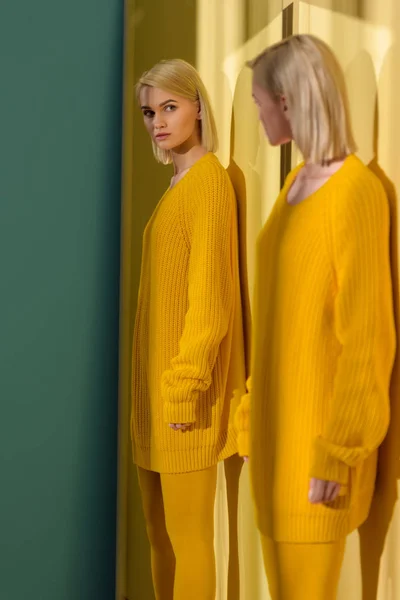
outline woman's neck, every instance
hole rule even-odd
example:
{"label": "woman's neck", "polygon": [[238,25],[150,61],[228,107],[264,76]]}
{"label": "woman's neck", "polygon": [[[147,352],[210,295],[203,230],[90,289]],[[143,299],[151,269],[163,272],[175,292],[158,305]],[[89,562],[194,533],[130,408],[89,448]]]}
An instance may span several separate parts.
{"label": "woman's neck", "polygon": [[188,170],[198,160],[208,152],[204,147],[199,144],[193,146],[185,152],[176,152],[172,151],[172,155],[174,168],[174,174],[178,175]]}
{"label": "woman's neck", "polygon": [[330,176],[340,169],[344,162],[347,157],[342,157],[344,158],[335,159],[326,164],[322,164],[309,162],[306,162],[303,169],[303,177],[310,179],[316,179],[325,178]]}

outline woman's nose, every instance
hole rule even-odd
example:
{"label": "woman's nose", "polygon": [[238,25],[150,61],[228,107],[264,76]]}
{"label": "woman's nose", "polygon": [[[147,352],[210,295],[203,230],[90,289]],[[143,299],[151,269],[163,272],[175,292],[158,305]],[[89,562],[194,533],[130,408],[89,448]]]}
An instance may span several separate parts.
{"label": "woman's nose", "polygon": [[156,113],[154,117],[154,122],[153,120],[154,128],[159,129],[165,126],[165,121],[162,115],[163,114]]}

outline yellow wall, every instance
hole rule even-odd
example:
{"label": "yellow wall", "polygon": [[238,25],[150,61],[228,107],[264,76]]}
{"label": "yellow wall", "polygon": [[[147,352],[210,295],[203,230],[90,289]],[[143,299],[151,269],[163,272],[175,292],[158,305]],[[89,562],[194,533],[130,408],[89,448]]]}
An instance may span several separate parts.
{"label": "yellow wall", "polygon": [[[254,239],[267,216],[280,187],[280,150],[268,146],[260,130],[250,92],[250,72],[242,65],[265,46],[280,39],[282,30],[282,9],[291,3],[286,0],[196,0],[183,0],[167,3],[162,0],[126,0],[126,15],[123,204],[120,419],[119,509],[118,527],[117,600],[152,600],[148,550],[134,469],[131,463],[129,437],[129,397],[130,349],[140,264],[140,240],[144,225],[170,176],[169,169],[155,164],[138,112],[134,107],[133,84],[140,73],[161,58],[177,56],[187,59],[197,66],[210,93],[215,110],[221,142],[219,158],[230,170],[240,191],[242,208],[247,203],[248,260],[250,290],[253,284]],[[400,154],[397,149],[400,131],[400,119],[396,106],[399,96],[400,50],[398,44],[400,29],[400,2],[396,0],[321,0],[302,2],[294,1],[294,32],[314,32],[333,46],[346,72],[356,135],[362,159],[369,163],[377,153],[380,166],[395,188],[400,189]],[[241,600],[265,600],[269,599],[262,567],[258,538],[254,525],[249,489],[248,474],[246,466],[241,477],[239,519],[241,554]],[[387,539],[382,564],[378,600],[392,600],[400,598],[400,519],[396,511]],[[219,572],[217,600],[226,600],[227,543],[227,524],[224,480],[220,472],[216,506],[216,547]],[[361,599],[361,576],[357,533],[348,542],[338,600]],[[374,600],[373,586],[368,584],[369,591],[362,600]],[[293,163],[299,158],[293,152]]]}

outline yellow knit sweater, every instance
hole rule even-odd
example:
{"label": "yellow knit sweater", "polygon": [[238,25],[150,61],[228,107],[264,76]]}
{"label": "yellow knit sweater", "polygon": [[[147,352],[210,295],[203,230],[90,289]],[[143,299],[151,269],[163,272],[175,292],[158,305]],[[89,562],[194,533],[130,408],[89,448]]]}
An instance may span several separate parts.
{"label": "yellow knit sweater", "polygon": [[[238,411],[236,420],[239,431],[239,453],[250,456],[251,476],[258,526],[263,533],[278,541],[311,543],[337,540],[361,524],[369,513],[376,472],[377,449],[385,436],[389,420],[389,385],[395,351],[395,343],[389,245],[389,207],[381,182],[352,154],[325,185],[298,205],[290,206],[287,202],[287,193],[300,167],[289,175],[257,243],[257,264],[254,303],[254,320],[251,386]],[[340,498],[328,505],[311,505],[308,500],[308,486],[311,477],[339,482],[343,486]]]}
{"label": "yellow knit sweater", "polygon": [[[131,430],[134,460],[141,467],[161,473],[178,473],[204,469],[237,452],[236,433],[233,426],[234,415],[245,386],[244,349],[238,261],[238,239],[236,199],[229,177],[215,156],[209,152],[194,164],[186,176],[164,194],[144,232],[141,275],[133,347]],[[171,430],[168,423],[192,423],[190,430],[185,432]]]}

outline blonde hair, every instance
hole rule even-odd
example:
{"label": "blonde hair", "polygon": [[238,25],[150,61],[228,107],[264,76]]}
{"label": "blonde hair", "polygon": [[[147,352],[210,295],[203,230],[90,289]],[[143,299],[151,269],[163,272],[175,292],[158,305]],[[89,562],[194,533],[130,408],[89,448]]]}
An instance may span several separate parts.
{"label": "blonde hair", "polygon": [[293,138],[302,153],[305,160],[317,163],[324,164],[352,153],[357,150],[352,131],[348,98],[344,74],[335,55],[326,43],[314,36],[305,34],[292,36],[268,48],[247,64],[253,71],[254,81],[269,92],[276,98],[285,97],[290,111],[290,121]]}
{"label": "blonde hair", "polygon": [[[159,88],[190,100],[199,103],[201,114],[200,128],[201,132],[201,143],[208,152],[215,152],[218,148],[218,135],[209,97],[205,87],[196,69],[186,61],[179,59],[172,59],[161,61],[143,74],[136,85],[136,94],[139,101],[141,91],[145,86]],[[162,150],[152,141],[154,155],[157,160],[164,164],[168,164],[172,162],[172,153],[168,150]]]}

